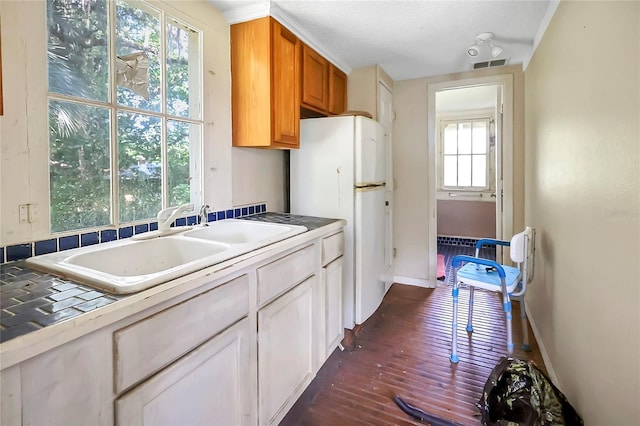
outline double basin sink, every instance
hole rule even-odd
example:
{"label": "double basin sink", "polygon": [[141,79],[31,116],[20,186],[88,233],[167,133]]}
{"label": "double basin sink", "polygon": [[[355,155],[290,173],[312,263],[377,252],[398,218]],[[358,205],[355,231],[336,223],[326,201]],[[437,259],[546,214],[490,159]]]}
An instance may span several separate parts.
{"label": "double basin sink", "polygon": [[185,227],[184,232],[176,233],[177,228],[172,228],[172,235],[162,236],[155,231],[132,238],[76,249],[33,257],[26,260],[27,264],[35,269],[55,273],[111,293],[122,294],[137,292],[205,268],[307,231],[303,226],[230,219],[211,223],[207,226]]}

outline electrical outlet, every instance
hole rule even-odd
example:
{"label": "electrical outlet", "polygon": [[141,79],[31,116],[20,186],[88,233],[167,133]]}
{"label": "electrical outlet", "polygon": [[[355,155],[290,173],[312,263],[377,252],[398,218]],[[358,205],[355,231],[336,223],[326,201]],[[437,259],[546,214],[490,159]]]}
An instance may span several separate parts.
{"label": "electrical outlet", "polygon": [[24,224],[28,223],[28,204],[23,204],[19,205],[19,223]]}
{"label": "electrical outlet", "polygon": [[29,223],[33,223],[38,221],[39,214],[38,205],[36,204],[28,204],[28,221]]}

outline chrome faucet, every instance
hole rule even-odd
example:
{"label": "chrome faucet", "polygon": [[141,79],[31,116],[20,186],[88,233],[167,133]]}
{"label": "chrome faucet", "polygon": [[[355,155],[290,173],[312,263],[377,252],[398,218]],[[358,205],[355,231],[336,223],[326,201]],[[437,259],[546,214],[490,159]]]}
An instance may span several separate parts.
{"label": "chrome faucet", "polygon": [[204,226],[208,226],[208,213],[209,205],[204,204],[201,208],[199,214],[200,219],[200,223]]}
{"label": "chrome faucet", "polygon": [[157,214],[158,226],[158,230],[161,234],[169,231],[171,225],[178,216],[183,213],[190,211],[192,211],[194,207],[193,204],[186,204],[176,207],[170,207],[162,210]]}

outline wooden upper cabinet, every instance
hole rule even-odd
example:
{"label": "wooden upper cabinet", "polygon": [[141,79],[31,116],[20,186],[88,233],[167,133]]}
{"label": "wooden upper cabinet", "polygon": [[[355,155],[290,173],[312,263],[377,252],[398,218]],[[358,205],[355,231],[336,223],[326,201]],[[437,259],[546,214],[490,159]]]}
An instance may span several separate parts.
{"label": "wooden upper cabinet", "polygon": [[318,109],[323,112],[328,110],[329,100],[329,71],[330,63],[323,57],[306,45],[303,44],[302,65],[302,102],[303,106],[314,109]]}
{"label": "wooden upper cabinet", "polygon": [[334,115],[344,113],[347,109],[347,75],[343,72],[331,64],[329,74],[329,113]]}
{"label": "wooden upper cabinet", "polygon": [[296,36],[271,17],[231,25],[232,121],[232,130],[233,146],[244,147],[283,148],[299,148],[300,107],[301,43]]}
{"label": "wooden upper cabinet", "polygon": [[272,93],[273,97],[272,114],[272,127],[274,135],[274,142],[290,147],[299,147],[300,107],[300,54],[301,44],[295,35],[286,29],[276,21],[272,19]]}

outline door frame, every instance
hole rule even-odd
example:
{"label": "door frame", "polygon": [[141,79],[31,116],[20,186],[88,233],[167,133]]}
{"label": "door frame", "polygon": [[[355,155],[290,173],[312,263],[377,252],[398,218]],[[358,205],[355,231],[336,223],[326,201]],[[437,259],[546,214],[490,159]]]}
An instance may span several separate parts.
{"label": "door frame", "polygon": [[499,75],[464,79],[428,84],[428,115],[427,119],[428,169],[429,190],[428,196],[429,214],[428,218],[429,236],[428,246],[429,250],[429,282],[435,288],[437,268],[437,177],[436,173],[437,153],[436,133],[437,129],[436,116],[436,92],[475,86],[497,85],[502,87],[503,105],[501,143],[497,148],[496,171],[502,179],[496,181],[496,212],[502,211],[502,225],[500,229],[496,229],[496,239],[510,238],[513,232],[513,132],[514,110],[513,77],[510,73]]}

